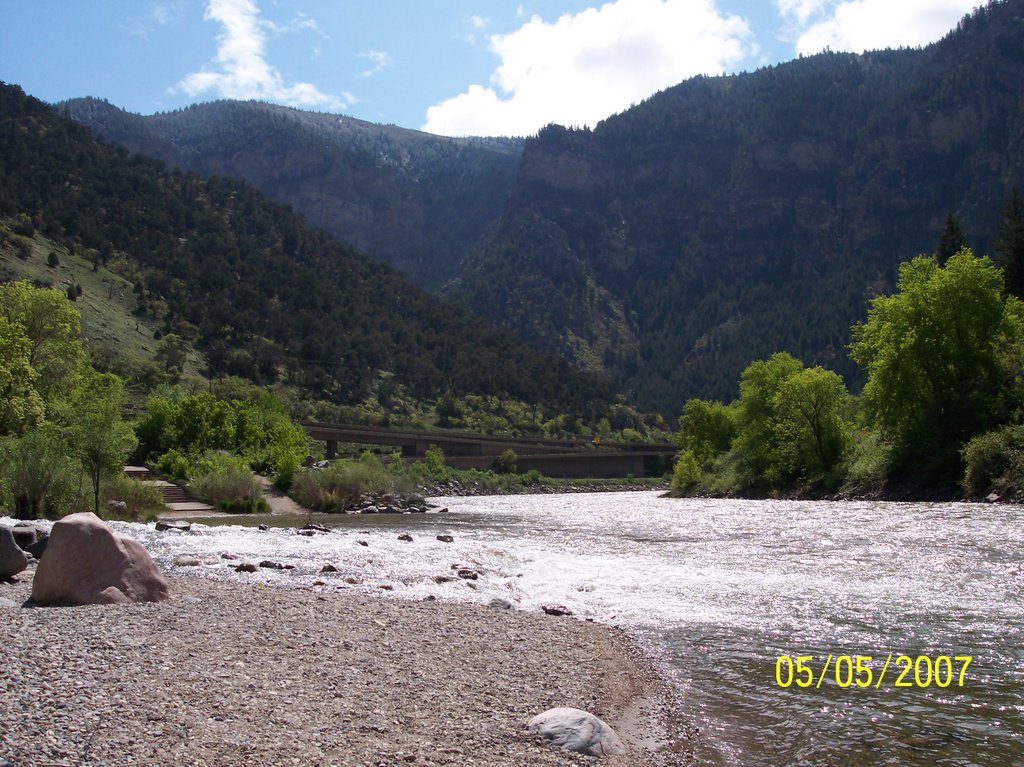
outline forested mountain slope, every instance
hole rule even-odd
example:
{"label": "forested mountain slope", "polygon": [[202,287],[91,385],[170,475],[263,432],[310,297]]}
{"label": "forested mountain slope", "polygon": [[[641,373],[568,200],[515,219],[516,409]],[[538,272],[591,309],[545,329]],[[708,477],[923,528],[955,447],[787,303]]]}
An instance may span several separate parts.
{"label": "forested mountain slope", "polygon": [[898,262],[935,248],[948,211],[955,213],[977,252],[988,253],[1003,200],[1013,186],[1024,184],[1024,0],[1005,0],[971,15],[943,40],[924,49],[875,52],[859,55],[827,53],[741,75],[688,80],[587,131],[550,126],[526,144],[514,195],[497,233],[446,291],[478,313],[614,374],[639,405],[673,414],[688,396],[735,397],[735,381],[748,362],[781,350],[836,369],[857,385],[859,373],[846,354],[850,325],[865,315],[868,296],[892,288]]}
{"label": "forested mountain slope", "polygon": [[269,202],[252,186],[243,182],[166,171],[161,163],[100,141],[90,131],[13,86],[0,84],[0,217],[20,220],[19,228],[40,233],[100,263],[117,263],[135,284],[139,312],[161,321],[164,330],[197,341],[206,354],[212,374],[231,373],[264,383],[286,380],[314,396],[340,402],[359,402],[381,371],[388,371],[417,398],[432,398],[447,392],[508,396],[559,411],[592,415],[608,402],[607,388],[596,379],[573,372],[568,363],[516,339],[510,332],[489,328],[467,312],[447,304],[415,286],[385,264],[369,260],[308,225],[287,207]]}
{"label": "forested mountain slope", "polygon": [[324,228],[355,249],[391,263],[418,284],[435,289],[454,275],[463,257],[502,212],[515,179],[523,144],[519,139],[446,138],[393,126],[372,124],[344,116],[309,112],[258,102],[219,101],[145,117],[123,111],[104,101],[86,97],[58,104],[58,110],[94,129],[97,133],[130,149],[202,175],[219,175],[245,179],[274,200],[292,205],[312,225]]}

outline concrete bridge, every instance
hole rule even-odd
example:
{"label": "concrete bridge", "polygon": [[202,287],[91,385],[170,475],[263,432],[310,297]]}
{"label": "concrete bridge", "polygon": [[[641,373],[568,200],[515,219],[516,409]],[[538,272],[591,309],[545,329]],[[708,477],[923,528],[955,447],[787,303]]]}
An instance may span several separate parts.
{"label": "concrete bridge", "polygon": [[490,469],[496,457],[509,448],[517,454],[517,470],[523,472],[535,469],[546,476],[559,477],[591,477],[660,476],[670,464],[678,447],[668,443],[616,443],[574,439],[551,439],[536,437],[511,437],[452,431],[426,431],[304,421],[301,425],[313,439],[325,441],[327,458],[336,457],[338,443],[352,443],[399,447],[405,460],[421,459],[431,445],[436,446],[444,452],[446,463],[457,468]]}

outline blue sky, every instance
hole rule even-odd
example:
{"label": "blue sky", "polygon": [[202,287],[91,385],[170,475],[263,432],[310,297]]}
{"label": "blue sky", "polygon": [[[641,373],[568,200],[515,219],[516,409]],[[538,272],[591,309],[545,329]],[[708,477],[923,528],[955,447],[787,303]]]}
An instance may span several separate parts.
{"label": "blue sky", "polygon": [[924,45],[943,36],[978,0],[612,0],[602,3],[579,0],[149,0],[0,0],[0,80],[21,85],[28,93],[50,102],[90,94],[137,113],[148,114],[220,98],[252,98],[452,135],[529,135],[548,122],[588,126],[692,75],[743,71],[829,49],[857,51],[888,47]]}

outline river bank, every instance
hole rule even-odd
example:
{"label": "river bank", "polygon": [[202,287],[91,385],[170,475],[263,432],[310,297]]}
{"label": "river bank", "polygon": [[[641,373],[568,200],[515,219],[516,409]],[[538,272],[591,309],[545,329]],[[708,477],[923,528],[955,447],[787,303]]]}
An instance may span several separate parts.
{"label": "river bank", "polygon": [[530,717],[553,706],[572,706],[591,710],[619,729],[631,753],[602,761],[616,766],[685,764],[684,755],[656,748],[673,728],[671,704],[653,669],[620,631],[594,623],[436,600],[406,601],[173,576],[173,600],[158,604],[64,608],[25,608],[33,576],[30,569],[15,583],[0,583],[0,641],[5,650],[0,686],[5,704],[0,710],[0,764],[21,767],[44,764],[247,765],[472,765],[504,766],[593,764],[593,759],[541,746],[522,730]]}

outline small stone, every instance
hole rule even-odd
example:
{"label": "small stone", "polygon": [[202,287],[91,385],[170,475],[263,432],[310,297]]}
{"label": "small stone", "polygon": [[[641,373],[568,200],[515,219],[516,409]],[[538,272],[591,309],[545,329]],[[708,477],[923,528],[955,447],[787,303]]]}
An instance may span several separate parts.
{"label": "small stone", "polygon": [[349,576],[344,579],[344,582],[350,585],[361,585],[362,581],[358,578],[353,576]]}
{"label": "small stone", "polygon": [[454,536],[447,534],[441,534],[436,536],[436,540],[446,543],[450,543],[454,542]]}
{"label": "small stone", "polygon": [[243,562],[234,567],[236,572],[253,573],[258,572],[258,567],[256,564],[249,562]]}
{"label": "small stone", "polygon": [[356,540],[357,544],[362,545],[360,546],[368,547],[369,545],[368,541],[362,540]]}
{"label": "small stone", "polygon": [[500,598],[494,598],[489,601],[487,606],[494,609],[507,610],[512,609],[512,603],[507,600]]}
{"label": "small stone", "polygon": [[478,579],[479,575],[476,571],[466,568],[461,568],[457,570],[457,574],[460,579],[468,580],[472,580],[474,581]]}
{"label": "small stone", "polygon": [[162,520],[158,520],[154,528],[158,531],[166,531],[189,532],[191,528],[191,523],[187,522],[171,522]]}
{"label": "small stone", "polygon": [[202,564],[198,558],[187,556],[177,556],[172,562],[172,566],[179,567],[194,567]]}
{"label": "small stone", "polygon": [[332,564],[327,564],[322,567],[320,573],[334,573],[338,572],[338,568]]}
{"label": "small stone", "polygon": [[453,580],[451,577],[443,575],[436,575],[431,578],[434,582],[439,584],[446,583]]}
{"label": "small stone", "polygon": [[286,569],[286,565],[276,562],[268,560],[263,560],[258,564],[259,568],[282,570]]}
{"label": "small stone", "polygon": [[540,606],[544,613],[554,616],[570,616],[573,614],[571,610],[563,605],[553,604],[545,604]]}
{"label": "small stone", "polygon": [[402,534],[398,536],[398,541],[408,542],[412,542],[413,538],[410,534]]}
{"label": "small stone", "polygon": [[269,530],[270,529],[269,525],[265,524],[266,523],[262,523],[258,525],[257,529],[264,532]]}

